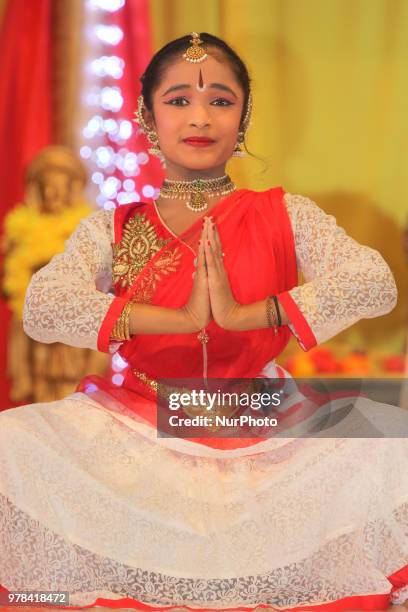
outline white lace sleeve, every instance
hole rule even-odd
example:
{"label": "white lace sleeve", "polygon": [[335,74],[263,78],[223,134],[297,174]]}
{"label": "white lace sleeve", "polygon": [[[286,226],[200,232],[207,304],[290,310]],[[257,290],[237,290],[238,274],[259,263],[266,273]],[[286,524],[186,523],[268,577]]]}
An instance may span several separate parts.
{"label": "white lace sleeve", "polygon": [[[395,307],[397,299],[397,290],[394,278],[387,264],[379,252],[367,246],[362,245],[346,234],[345,230],[337,225],[335,217],[326,213],[307,197],[286,193],[285,199],[294,234],[297,264],[304,277],[306,282],[288,292],[313,332],[317,344],[324,342],[363,318],[371,318],[386,314]],[[295,325],[291,327],[302,347],[307,350],[303,343]]]}
{"label": "white lace sleeve", "polygon": [[112,225],[113,215],[112,211],[97,211],[81,221],[66,243],[64,253],[55,255],[48,264],[33,275],[26,294],[23,316],[24,331],[32,338],[43,343],[61,342],[72,346],[97,350],[98,331],[115,296],[107,294],[112,286]]}

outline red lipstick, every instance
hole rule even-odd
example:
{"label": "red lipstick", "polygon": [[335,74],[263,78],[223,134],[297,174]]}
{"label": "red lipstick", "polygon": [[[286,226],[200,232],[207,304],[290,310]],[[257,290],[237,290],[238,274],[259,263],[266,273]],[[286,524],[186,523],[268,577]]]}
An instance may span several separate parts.
{"label": "red lipstick", "polygon": [[214,143],[215,141],[211,139],[203,137],[192,137],[184,139],[183,140],[184,143],[189,145],[199,147],[208,146]]}

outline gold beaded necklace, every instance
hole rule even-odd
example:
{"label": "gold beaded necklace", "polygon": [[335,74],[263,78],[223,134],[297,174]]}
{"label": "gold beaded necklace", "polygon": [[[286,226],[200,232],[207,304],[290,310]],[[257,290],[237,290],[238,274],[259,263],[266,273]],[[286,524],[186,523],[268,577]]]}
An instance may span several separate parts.
{"label": "gold beaded necklace", "polygon": [[224,196],[236,190],[236,186],[227,174],[221,177],[210,179],[198,178],[190,181],[186,180],[177,180],[165,179],[161,188],[160,187],[159,195],[164,198],[187,200],[186,207],[195,212],[200,212],[205,210],[209,207],[205,196]]}

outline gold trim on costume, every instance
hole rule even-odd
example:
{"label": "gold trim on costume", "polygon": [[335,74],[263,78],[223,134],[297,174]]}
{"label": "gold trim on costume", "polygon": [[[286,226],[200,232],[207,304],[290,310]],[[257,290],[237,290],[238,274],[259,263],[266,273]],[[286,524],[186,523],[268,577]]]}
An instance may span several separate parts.
{"label": "gold trim on costume", "polygon": [[143,269],[151,258],[168,243],[170,239],[159,238],[153,225],[146,217],[146,213],[138,213],[128,220],[124,226],[122,238],[120,242],[113,245],[113,259],[112,268],[113,280],[115,284],[119,283],[122,288],[130,286],[133,284],[137,276]]}
{"label": "gold trim on costume", "polygon": [[[158,236],[156,229],[150,220],[146,218],[146,213],[137,213],[124,224],[122,240],[117,244],[112,245],[113,251],[112,273],[114,284],[118,284],[123,289],[133,285],[137,277],[144,269],[150,260],[172,240],[172,238],[163,239]],[[165,276],[175,272],[180,264],[182,253],[177,245],[174,249],[164,250],[146,271],[134,296],[133,301],[146,303],[151,302],[157,287],[157,283]]]}
{"label": "gold trim on costume", "polygon": [[181,261],[182,253],[178,246],[172,250],[164,251],[149,267],[141,280],[139,285],[134,295],[134,301],[141,303],[150,303],[153,298],[159,282],[163,280],[163,277],[175,272],[179,266]]}

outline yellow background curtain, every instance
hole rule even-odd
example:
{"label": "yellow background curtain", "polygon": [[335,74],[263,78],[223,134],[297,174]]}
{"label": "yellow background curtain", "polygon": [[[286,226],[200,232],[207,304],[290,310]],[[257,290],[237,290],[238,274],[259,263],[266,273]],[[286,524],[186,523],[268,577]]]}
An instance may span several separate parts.
{"label": "yellow background curtain", "polygon": [[312,197],[325,211],[335,215],[339,223],[357,240],[379,250],[383,254],[396,276],[399,290],[399,304],[395,311],[385,318],[362,321],[336,338],[355,348],[380,348],[403,351],[406,327],[407,270],[403,252],[403,227],[407,221],[408,207],[407,159],[408,41],[408,0],[206,0],[202,2],[187,0],[150,0],[155,50],[170,40],[193,31],[207,31],[223,38],[236,49],[248,66],[252,80],[254,103],[253,124],[247,138],[249,150],[268,164],[250,157],[232,160],[228,170],[239,186],[259,190],[280,184],[288,191]]}

